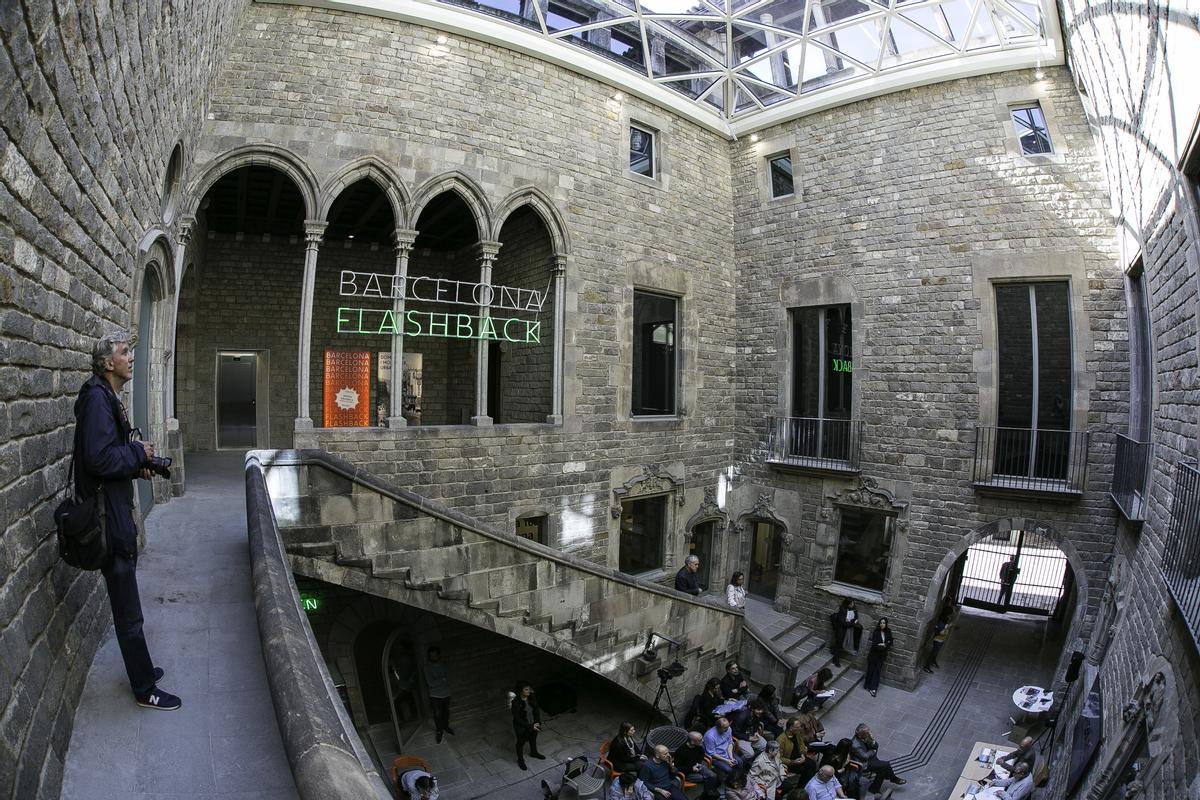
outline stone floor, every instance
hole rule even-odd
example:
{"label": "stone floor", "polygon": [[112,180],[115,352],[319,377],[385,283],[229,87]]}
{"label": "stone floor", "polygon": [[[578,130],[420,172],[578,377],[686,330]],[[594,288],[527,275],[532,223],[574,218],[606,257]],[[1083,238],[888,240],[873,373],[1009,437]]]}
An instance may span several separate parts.
{"label": "stone floor", "polygon": [[[154,510],[147,519],[147,545],[139,570],[148,639],[157,664],[166,670],[163,687],[183,696],[183,709],[168,713],[139,709],[130,696],[115,639],[109,635],[94,660],[77,713],[64,776],[62,798],[171,798],[280,800],[297,796],[278,732],[265,677],[250,585],[240,453],[190,455],[187,495]],[[940,800],[949,794],[974,741],[1003,742],[1016,686],[1047,682],[1061,648],[1042,619],[964,610],[941,658],[942,668],[910,693],[884,685],[874,698],[858,687],[824,717],[830,738],[850,737],[857,722],[868,722],[882,745],[881,756],[894,761],[910,783],[895,790],[896,799]],[[648,718],[645,704],[597,682],[581,687],[578,712],[545,719],[540,745],[548,760],[528,760],[530,771],[521,771],[514,761],[510,718],[500,702],[494,714],[454,720],[457,734],[436,745],[430,727],[418,732],[405,749],[430,761],[446,799],[538,800],[540,780],[559,786],[565,761],[578,754],[594,758],[598,747],[625,718],[644,728]],[[675,696],[676,707],[682,710],[691,698]]]}
{"label": "stone floor", "polygon": [[250,580],[241,453],[189,454],[187,494],[152,510],[146,520],[147,542],[138,570],[147,639],[154,662],[166,671],[161,687],[181,696],[184,707],[172,713],[138,708],[130,693],[116,640],[110,632],[94,659],[79,706],[66,759],[62,796],[64,800],[188,798],[192,799],[287,800],[297,797],[266,682]]}

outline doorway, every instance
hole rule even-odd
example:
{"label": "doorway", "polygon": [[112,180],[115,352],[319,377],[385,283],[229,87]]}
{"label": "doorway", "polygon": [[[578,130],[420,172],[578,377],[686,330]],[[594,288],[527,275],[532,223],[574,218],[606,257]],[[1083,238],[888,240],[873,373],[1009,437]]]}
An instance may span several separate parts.
{"label": "doorway", "polygon": [[950,573],[957,602],[964,605],[1004,612],[1011,611],[1058,618],[1065,598],[1069,596],[1074,577],[1065,554],[1045,535],[1037,531],[1009,530],[990,535],[970,546]]}
{"label": "doorway", "polygon": [[216,389],[216,429],[217,449],[255,448],[258,440],[257,415],[258,355],[252,352],[222,352],[218,354]]}
{"label": "doorway", "polygon": [[781,550],[781,538],[778,526],[767,521],[754,521],[753,526],[753,535],[749,574],[747,578],[747,592],[770,602],[774,601],[778,585]]}

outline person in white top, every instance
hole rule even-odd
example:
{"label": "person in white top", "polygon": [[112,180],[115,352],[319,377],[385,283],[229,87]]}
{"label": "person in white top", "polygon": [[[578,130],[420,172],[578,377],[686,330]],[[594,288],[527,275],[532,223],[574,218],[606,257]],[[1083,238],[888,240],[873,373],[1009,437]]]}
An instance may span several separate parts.
{"label": "person in white top", "polygon": [[726,595],[727,603],[730,607],[744,610],[745,606],[746,590],[744,587],[744,574],[740,571],[734,571],[726,588]]}

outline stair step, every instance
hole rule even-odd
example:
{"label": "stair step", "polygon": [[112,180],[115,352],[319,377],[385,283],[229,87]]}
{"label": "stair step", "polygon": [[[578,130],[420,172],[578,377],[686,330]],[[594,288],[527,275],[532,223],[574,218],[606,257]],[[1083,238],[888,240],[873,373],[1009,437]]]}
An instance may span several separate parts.
{"label": "stair step", "polygon": [[815,654],[820,652],[824,647],[826,643],[812,636],[810,636],[798,641],[784,652],[787,659],[793,666],[800,665]]}
{"label": "stair step", "polygon": [[[812,634],[811,629],[803,628],[803,622],[799,618],[781,632],[772,637],[770,640],[785,649],[789,642],[802,640]],[[800,634],[798,637],[794,635],[799,630]]]}

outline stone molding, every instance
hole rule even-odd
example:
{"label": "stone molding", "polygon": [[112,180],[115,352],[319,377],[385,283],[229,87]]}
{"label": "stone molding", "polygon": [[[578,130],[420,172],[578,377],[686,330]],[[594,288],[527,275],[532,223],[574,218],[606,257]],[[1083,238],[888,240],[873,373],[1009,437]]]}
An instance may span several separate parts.
{"label": "stone molding", "polygon": [[729,515],[718,506],[716,499],[716,487],[704,487],[703,498],[699,508],[687,521],[684,527],[684,542],[691,542],[695,527],[705,522],[716,521],[723,526],[728,524]]}
{"label": "stone molding", "polygon": [[625,482],[624,486],[613,489],[614,501],[611,507],[611,519],[619,519],[621,515],[621,504],[626,500],[665,494],[673,497],[676,505],[682,507],[685,502],[682,481],[676,478],[656,464],[645,465],[641,474]]}
{"label": "stone molding", "polygon": [[[1139,768],[1133,781],[1126,784],[1122,797],[1128,799],[1143,797],[1145,787],[1158,772],[1176,746],[1180,732],[1179,701],[1176,680],[1171,663],[1161,655],[1155,655],[1150,660],[1132,694],[1122,707],[1121,714],[1123,725],[1116,736],[1107,737],[1114,744],[1105,756],[1103,768],[1094,782],[1085,800],[1100,800],[1113,796],[1131,763],[1137,763]],[[1145,750],[1139,754],[1138,749],[1144,742]]]}
{"label": "stone molding", "polygon": [[793,541],[793,536],[790,532],[787,522],[780,517],[774,505],[773,498],[773,492],[761,492],[754,505],[747,511],[739,515],[733,526],[734,533],[739,536],[743,535],[746,531],[747,523],[753,521],[764,521],[775,525],[781,529],[781,540],[784,547],[789,547]]}

